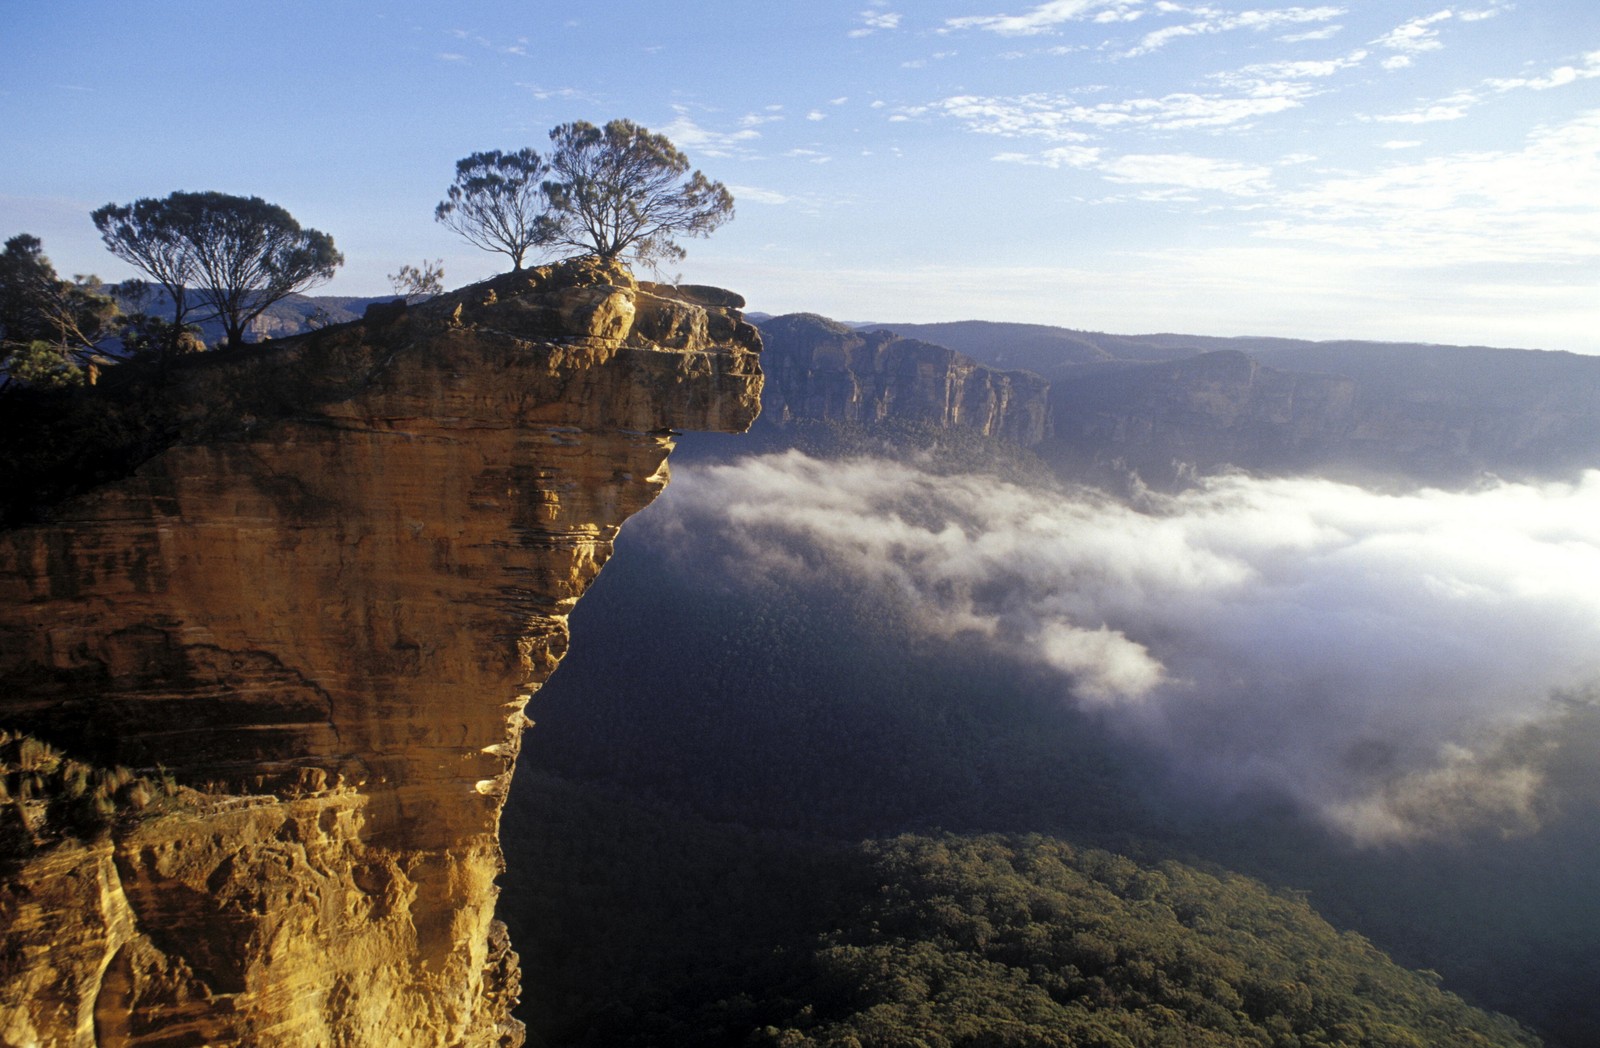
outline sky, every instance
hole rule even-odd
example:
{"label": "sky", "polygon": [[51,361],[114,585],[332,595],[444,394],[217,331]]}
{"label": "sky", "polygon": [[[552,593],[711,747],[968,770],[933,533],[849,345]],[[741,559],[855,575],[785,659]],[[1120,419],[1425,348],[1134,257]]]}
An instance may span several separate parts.
{"label": "sky", "polygon": [[510,268],[432,220],[459,158],[481,150],[544,149],[557,123],[625,117],[669,136],[706,175],[733,190],[737,216],[660,277],[731,287],[764,313],[811,311],[847,321],[1009,320],[1095,330],[1468,343],[1600,353],[1600,6],[1590,0],[1176,3],[1165,0],[864,0],[546,3],[541,0],[385,1],[0,0],[0,236],[34,233],[62,274],[134,275],[103,249],[87,215],[99,205],[189,189],[261,196],[333,236],[347,263],[321,294],[382,295],[399,266],[442,258],[448,287]]}

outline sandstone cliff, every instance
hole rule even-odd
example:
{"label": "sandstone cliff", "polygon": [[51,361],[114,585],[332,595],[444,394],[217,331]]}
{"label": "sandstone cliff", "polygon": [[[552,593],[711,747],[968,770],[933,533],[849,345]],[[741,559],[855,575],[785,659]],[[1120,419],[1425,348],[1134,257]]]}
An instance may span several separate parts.
{"label": "sandstone cliff", "polygon": [[961,428],[1031,447],[1048,434],[1047,383],[1035,374],[991,368],[945,347],[880,331],[860,332],[813,314],[791,314],[761,322],[767,350],[764,362],[767,377],[763,417],[778,423],[802,419],[871,423],[891,419],[930,423],[941,428]]}
{"label": "sandstone cliff", "polygon": [[[516,959],[494,917],[498,817],[526,721],[522,709],[565,652],[567,614],[608,557],[619,526],[664,487],[673,428],[744,431],[760,409],[759,338],[727,291],[637,284],[622,268],[579,262],[503,276],[419,307],[374,307],[366,321],[263,347],[191,358],[156,385],[112,374],[76,413],[102,428],[69,448],[43,441],[26,499],[9,490],[7,511],[32,521],[0,533],[0,728],[27,734],[33,769],[10,760],[0,820],[0,1045],[480,1045],[521,1043],[509,1010],[517,992]],[[79,833],[59,816],[70,798],[101,802],[100,817]],[[95,470],[108,476],[86,492],[61,479]]]}

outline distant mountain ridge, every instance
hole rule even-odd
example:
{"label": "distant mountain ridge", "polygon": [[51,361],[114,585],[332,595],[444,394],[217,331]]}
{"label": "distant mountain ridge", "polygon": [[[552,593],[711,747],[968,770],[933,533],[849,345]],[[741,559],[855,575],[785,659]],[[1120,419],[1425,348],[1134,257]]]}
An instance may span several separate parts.
{"label": "distant mountain ridge", "polygon": [[[1135,470],[1147,483],[1170,484],[1193,471],[1234,467],[1272,472],[1314,471],[1356,477],[1384,476],[1429,483],[1462,484],[1488,472],[1518,478],[1549,478],[1600,465],[1600,358],[1566,352],[1471,346],[1164,333],[1122,335],[1037,324],[977,320],[936,323],[843,323],[812,313],[751,315],[766,337],[766,425],[817,419],[867,425],[892,420],[966,430],[1032,448],[1063,473],[1097,480]],[[369,305],[397,297],[295,296],[273,305],[251,326],[252,339],[279,338],[358,319]],[[201,325],[208,343],[221,339],[220,324]],[[150,309],[171,314],[163,295]]]}
{"label": "distant mountain ridge", "polygon": [[762,408],[770,424],[800,419],[871,423],[892,419],[966,429],[1032,447],[1047,437],[1047,381],[1032,372],[997,370],[942,345],[881,330],[864,333],[814,314],[792,314],[760,322],[764,342],[763,369],[767,377]]}
{"label": "distant mountain ridge", "polygon": [[815,360],[822,344],[850,337],[887,346],[886,331],[909,343],[942,346],[1020,388],[1039,389],[1019,376],[1032,372],[1046,383],[1047,414],[1039,441],[1020,440],[1068,475],[1096,477],[1133,470],[1154,484],[1170,483],[1194,469],[1242,468],[1272,472],[1306,471],[1449,484],[1468,483],[1485,472],[1520,478],[1549,478],[1600,465],[1600,358],[1566,352],[1415,344],[1166,334],[1125,336],[1030,324],[978,321],[930,324],[840,324],[816,316],[809,328],[794,315],[761,321],[762,330],[784,333],[767,341],[768,403],[782,403],[790,413],[810,402],[796,384],[819,379],[794,352]]}

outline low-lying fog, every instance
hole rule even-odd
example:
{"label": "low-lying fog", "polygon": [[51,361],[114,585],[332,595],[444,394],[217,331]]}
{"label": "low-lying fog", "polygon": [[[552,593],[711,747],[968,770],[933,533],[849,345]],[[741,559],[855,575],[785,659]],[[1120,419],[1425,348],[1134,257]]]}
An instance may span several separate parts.
{"label": "low-lying fog", "polygon": [[1487,483],[1470,492],[1379,493],[1322,479],[1214,478],[1178,495],[1141,494],[1135,506],[1088,489],[1026,488],[985,475],[940,475],[886,459],[823,461],[794,452],[682,466],[653,512],[638,519],[643,538],[719,559],[729,581],[799,583],[825,573],[894,595],[920,629],[1060,672],[1063,699],[1100,713],[1121,731],[1166,755],[1174,773],[1220,796],[1264,787],[1284,794],[1360,843],[1396,841],[1492,827],[1510,832],[1535,829],[1546,805],[1544,760],[1568,711],[1594,700],[1600,676],[1600,471],[1571,484]]}

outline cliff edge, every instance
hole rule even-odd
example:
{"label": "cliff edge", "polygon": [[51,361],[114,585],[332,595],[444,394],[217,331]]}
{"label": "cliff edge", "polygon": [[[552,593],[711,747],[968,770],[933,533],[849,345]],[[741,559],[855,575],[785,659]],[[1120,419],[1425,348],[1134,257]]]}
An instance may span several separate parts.
{"label": "cliff edge", "polygon": [[75,445],[11,456],[34,470],[5,494],[11,526],[0,532],[0,760],[0,1045],[516,1045],[517,963],[493,912],[501,855],[496,829],[531,697],[566,651],[568,613],[609,556],[619,526],[663,490],[673,429],[746,430],[760,409],[759,338],[729,291],[638,283],[620,266],[580,260],[502,276],[413,308],[376,306],[364,321],[246,350],[189,357],[164,375],[113,374],[70,406],[85,423]]}

